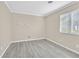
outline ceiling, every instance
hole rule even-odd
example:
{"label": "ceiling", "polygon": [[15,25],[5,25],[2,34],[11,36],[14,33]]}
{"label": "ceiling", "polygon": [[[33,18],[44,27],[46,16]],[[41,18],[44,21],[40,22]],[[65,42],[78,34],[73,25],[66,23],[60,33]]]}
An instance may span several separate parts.
{"label": "ceiling", "polygon": [[48,1],[9,1],[5,2],[5,3],[10,10],[11,12],[15,13],[26,14],[40,16],[44,16],[45,14],[49,14],[47,13],[53,12],[58,9],[61,8],[66,5],[72,2],[70,1],[53,1],[52,3],[48,3]]}

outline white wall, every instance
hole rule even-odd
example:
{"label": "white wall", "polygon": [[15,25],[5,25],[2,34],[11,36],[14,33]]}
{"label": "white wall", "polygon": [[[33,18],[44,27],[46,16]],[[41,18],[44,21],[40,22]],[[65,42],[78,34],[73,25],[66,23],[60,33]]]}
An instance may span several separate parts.
{"label": "white wall", "polygon": [[45,34],[45,30],[44,32],[45,29],[44,26],[45,26],[44,22],[43,17],[28,15],[19,14],[11,13],[10,10],[8,10],[7,6],[2,2],[0,2],[0,57],[2,54],[8,46],[12,41],[27,40],[31,39],[44,38]]}
{"label": "white wall", "polygon": [[44,24],[45,26],[43,18],[38,16],[27,15],[21,14],[12,14],[12,18],[13,22],[12,20],[13,24],[13,40],[12,38],[13,41],[24,40],[35,39],[40,38],[44,38]]}
{"label": "white wall", "polygon": [[73,49],[79,52],[79,47],[77,47],[79,44],[79,36],[66,34],[63,34],[59,32],[60,18],[59,16],[64,13],[72,11],[75,9],[78,9],[79,7],[79,3],[70,7],[66,8],[56,12],[55,13],[50,15],[46,17],[45,18],[36,16],[28,15],[18,14],[10,13],[10,12],[7,7],[6,7],[4,3],[0,2],[0,56],[2,53],[6,48],[11,41],[27,40],[40,38],[44,38],[46,37],[50,39],[48,40],[51,40],[61,44],[66,47]]}
{"label": "white wall", "polygon": [[79,3],[76,4],[71,6],[58,11],[57,11],[54,13],[50,15],[45,18],[46,20],[46,31],[47,29],[46,33],[47,37],[49,40],[57,42],[59,44],[63,45],[64,47],[68,47],[68,48],[76,51],[79,52],[79,35],[74,35],[61,33],[60,32],[59,28],[60,30],[60,15],[65,14],[63,13],[67,13],[73,11],[77,9],[79,9]]}
{"label": "white wall", "polygon": [[9,42],[10,44],[11,38],[11,15],[8,9],[4,3],[2,2],[0,2],[0,56],[2,53],[8,45]]}

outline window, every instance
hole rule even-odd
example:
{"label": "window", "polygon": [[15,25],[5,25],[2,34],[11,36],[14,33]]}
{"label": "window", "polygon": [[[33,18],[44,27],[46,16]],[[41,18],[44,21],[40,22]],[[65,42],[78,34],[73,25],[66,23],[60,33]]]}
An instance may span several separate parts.
{"label": "window", "polygon": [[79,34],[79,10],[75,10],[75,11],[61,15],[60,16],[60,32],[65,33],[75,34]]}
{"label": "window", "polygon": [[70,13],[66,13],[68,14],[64,14],[60,16],[60,32],[66,33],[70,33],[71,31],[71,17]]}

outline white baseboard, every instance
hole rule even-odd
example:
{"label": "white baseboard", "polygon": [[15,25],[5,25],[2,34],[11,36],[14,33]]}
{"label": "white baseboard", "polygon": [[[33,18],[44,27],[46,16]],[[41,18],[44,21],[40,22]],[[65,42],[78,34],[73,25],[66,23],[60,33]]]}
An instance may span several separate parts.
{"label": "white baseboard", "polygon": [[1,55],[0,58],[2,57],[8,48],[12,43],[13,42],[10,42],[5,49]]}
{"label": "white baseboard", "polygon": [[4,54],[5,52],[12,43],[20,42],[24,41],[28,41],[39,40],[46,39],[62,47],[75,53],[79,55],[79,52],[75,50],[65,46],[52,40],[48,38],[36,38],[38,39],[33,39],[25,40],[13,41],[10,42],[7,47],[3,52],[0,57],[1,58]]}
{"label": "white baseboard", "polygon": [[37,38],[33,39],[23,40],[12,41],[11,43],[21,42],[25,41],[29,41],[38,40],[46,39],[44,38]]}
{"label": "white baseboard", "polygon": [[79,52],[75,50],[65,46],[59,43],[48,38],[46,39],[48,40],[64,48],[75,53],[79,55]]}
{"label": "white baseboard", "polygon": [[11,41],[3,52],[0,57],[1,58],[9,47],[12,43],[20,42],[27,41],[39,40],[46,39],[44,38],[37,38],[33,39],[23,40]]}

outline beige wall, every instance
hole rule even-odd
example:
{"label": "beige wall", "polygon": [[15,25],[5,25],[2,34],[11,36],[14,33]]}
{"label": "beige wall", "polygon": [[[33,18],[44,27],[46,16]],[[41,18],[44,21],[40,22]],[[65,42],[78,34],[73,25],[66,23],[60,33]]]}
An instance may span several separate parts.
{"label": "beige wall", "polygon": [[8,44],[11,40],[11,18],[10,20],[11,16],[11,15],[8,9],[3,2],[0,2],[0,56],[2,53],[8,45]]}
{"label": "beige wall", "polygon": [[13,40],[15,41],[22,40],[26,40],[38,38],[44,38],[44,24],[45,26],[43,18],[38,16],[27,15],[21,14],[12,14],[12,18],[13,22],[12,20],[13,24]]}
{"label": "beige wall", "polygon": [[76,4],[66,8],[59,11],[57,11],[53,14],[50,15],[45,18],[46,20],[46,27],[47,31],[46,29],[47,33],[46,31],[47,37],[48,39],[49,37],[49,39],[61,44],[62,45],[69,48],[74,49],[74,50],[79,52],[79,35],[73,35],[61,33],[60,32],[59,28],[60,30],[59,26],[60,28],[60,15],[66,13],[70,12],[76,9],[79,9],[79,3],[77,4]]}
{"label": "beige wall", "polygon": [[33,39],[40,38],[44,38],[45,32],[44,33],[45,27],[44,29],[45,25],[44,22],[43,17],[29,15],[19,14],[10,13],[10,12],[7,7],[3,2],[0,2],[0,57],[2,54],[8,46],[10,43],[10,42],[15,41],[24,40]]}
{"label": "beige wall", "polygon": [[56,12],[55,13],[50,15],[46,17],[45,18],[36,16],[28,15],[18,14],[10,13],[10,12],[3,2],[0,2],[0,56],[2,53],[6,48],[11,41],[27,40],[37,38],[44,38],[46,36],[51,40],[56,41],[58,43],[62,44],[63,46],[71,48],[77,51],[79,51],[79,46],[78,48],[79,42],[79,36],[77,35],[64,34],[59,32],[60,19],[59,16],[64,13],[72,11],[75,9],[78,9],[79,7],[79,3],[70,7],[66,8]]}

